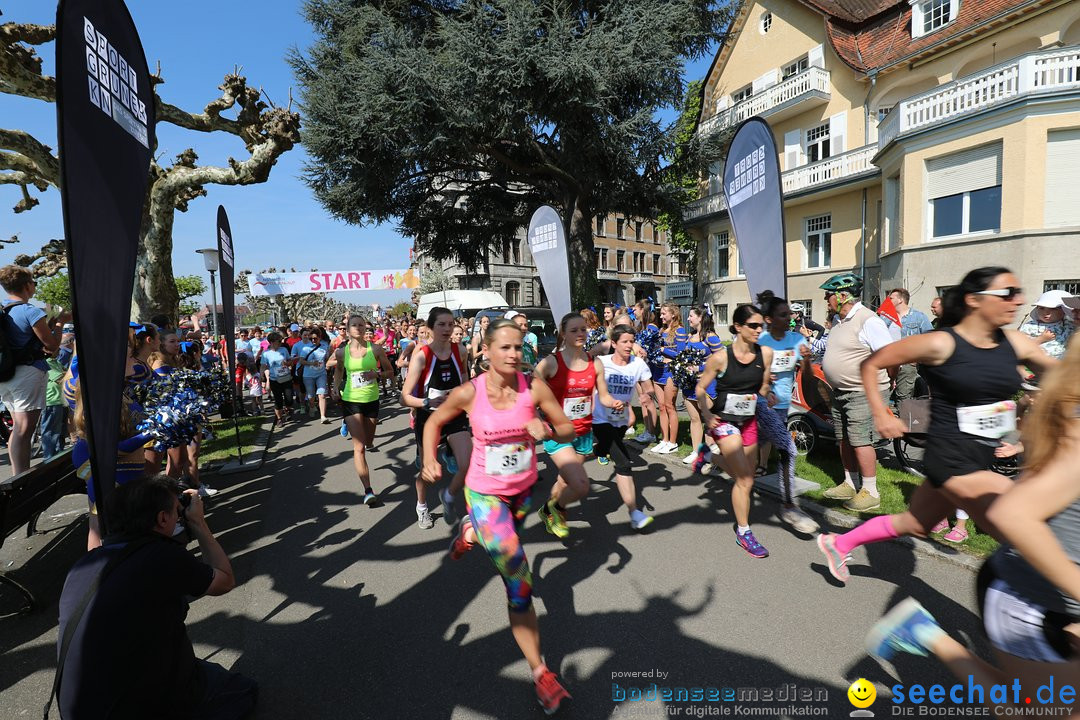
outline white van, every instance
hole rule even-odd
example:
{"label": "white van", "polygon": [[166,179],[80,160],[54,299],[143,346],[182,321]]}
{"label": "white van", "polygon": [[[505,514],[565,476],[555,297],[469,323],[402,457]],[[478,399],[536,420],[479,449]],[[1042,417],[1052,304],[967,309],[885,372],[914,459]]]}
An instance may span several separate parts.
{"label": "white van", "polygon": [[494,307],[507,307],[506,300],[498,293],[493,291],[471,290],[446,290],[448,291],[425,294],[420,296],[416,315],[418,319],[425,320],[433,307],[445,307],[451,310],[457,317],[472,317],[482,309]]}

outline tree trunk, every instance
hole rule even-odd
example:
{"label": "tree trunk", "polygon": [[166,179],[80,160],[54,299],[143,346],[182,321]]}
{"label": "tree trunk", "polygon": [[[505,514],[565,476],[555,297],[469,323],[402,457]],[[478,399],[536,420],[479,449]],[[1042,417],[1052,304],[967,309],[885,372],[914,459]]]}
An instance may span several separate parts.
{"label": "tree trunk", "polygon": [[132,320],[145,322],[155,315],[164,314],[175,322],[178,314],[179,298],[172,269],[172,230],[174,215],[172,211],[154,214],[151,210],[152,202],[148,199],[142,222],[133,296]]}
{"label": "tree trunk", "polygon": [[565,204],[569,217],[564,219],[567,235],[567,249],[570,272],[572,307],[575,311],[590,306],[597,307],[602,301],[595,262],[593,235],[592,229],[593,215],[587,198],[578,196]]}

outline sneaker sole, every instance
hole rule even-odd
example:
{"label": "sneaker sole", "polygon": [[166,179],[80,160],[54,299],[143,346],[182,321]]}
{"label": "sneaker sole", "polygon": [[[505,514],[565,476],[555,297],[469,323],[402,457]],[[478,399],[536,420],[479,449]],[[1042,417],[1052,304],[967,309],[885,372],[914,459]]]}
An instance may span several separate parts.
{"label": "sneaker sole", "polygon": [[889,661],[880,655],[878,651],[885,639],[891,633],[885,628],[893,628],[902,623],[912,616],[924,610],[923,606],[914,599],[909,597],[902,601],[880,619],[868,632],[864,641],[866,651],[869,656],[886,666],[890,665]]}
{"label": "sneaker sole", "polygon": [[856,493],[853,493],[849,495],[837,496],[839,495],[830,495],[827,490],[823,495],[824,498],[831,500],[837,500],[848,501],[854,498]]}
{"label": "sneaker sole", "polygon": [[373,507],[376,502],[377,502],[377,498],[376,496],[372,496],[370,500],[365,498],[364,503],[364,504],[369,507]]}
{"label": "sneaker sole", "polygon": [[637,531],[641,531],[649,527],[653,522],[654,518],[648,515],[640,524],[636,526],[632,524],[632,528]]}
{"label": "sneaker sole", "polygon": [[943,537],[942,539],[950,543],[955,544],[961,544],[967,540],[969,536],[965,536],[961,538],[955,538]]}
{"label": "sneaker sole", "polygon": [[769,554],[767,550],[764,555],[758,555],[751,552],[737,540],[736,541],[737,545],[747,553],[747,555],[755,559],[763,559],[769,557]]}
{"label": "sneaker sole", "polygon": [[846,503],[844,505],[845,509],[857,512],[866,512],[872,510],[877,509],[881,507],[881,503],[879,502],[873,505],[864,507],[853,507]]}
{"label": "sneaker sole", "polygon": [[817,537],[816,544],[825,557],[831,575],[840,582],[846,584],[847,580],[850,576],[846,577],[840,577],[839,570],[835,565],[831,554],[826,548],[824,542],[826,535],[822,534]]}

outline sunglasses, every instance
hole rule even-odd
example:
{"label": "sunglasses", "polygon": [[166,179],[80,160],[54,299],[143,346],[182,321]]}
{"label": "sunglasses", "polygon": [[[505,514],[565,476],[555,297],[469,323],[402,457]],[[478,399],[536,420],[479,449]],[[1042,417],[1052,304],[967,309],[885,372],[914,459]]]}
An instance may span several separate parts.
{"label": "sunglasses", "polygon": [[1010,287],[993,290],[986,290],[972,293],[978,295],[987,295],[999,297],[1006,301],[1011,301],[1017,296],[1023,294],[1023,288],[1015,287],[1010,286]]}
{"label": "sunglasses", "polygon": [[764,327],[763,323],[747,323],[743,326],[755,330],[759,330]]}

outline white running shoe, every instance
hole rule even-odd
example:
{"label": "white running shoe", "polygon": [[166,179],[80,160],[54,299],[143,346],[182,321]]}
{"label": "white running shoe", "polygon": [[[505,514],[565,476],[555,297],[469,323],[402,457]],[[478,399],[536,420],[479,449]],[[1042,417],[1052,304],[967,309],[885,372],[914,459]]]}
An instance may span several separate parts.
{"label": "white running shoe", "polygon": [[199,486],[198,490],[198,494],[202,497],[211,497],[217,494],[220,490],[212,488],[204,483]]}
{"label": "white running shoe", "polygon": [[636,509],[630,512],[630,523],[633,529],[641,531],[653,522],[654,518],[646,514],[639,510]]}
{"label": "white running shoe", "polygon": [[662,448],[655,451],[659,454],[670,454],[676,451],[679,447],[677,443],[669,442],[664,441]]}
{"label": "white running shoe", "polygon": [[698,458],[698,452],[692,452],[686,456],[682,461],[683,464],[692,465]]}
{"label": "white running shoe", "polygon": [[819,524],[798,507],[783,507],[780,513],[781,520],[799,532],[805,534],[811,534],[819,531]]}
{"label": "white running shoe", "polygon": [[647,449],[647,452],[658,454],[662,454],[665,452],[667,445],[666,441],[662,441],[652,447]]}

